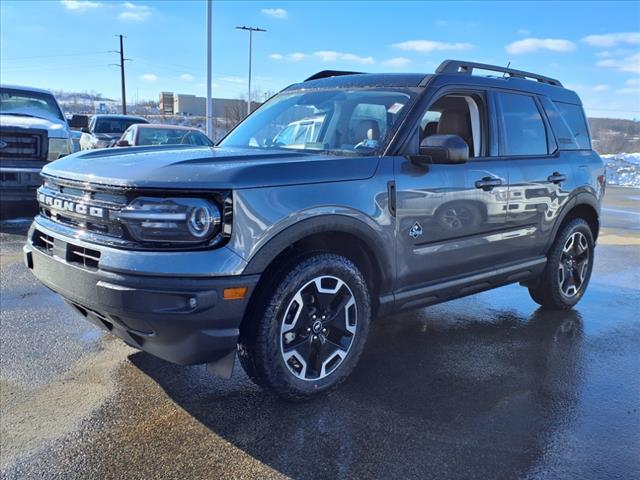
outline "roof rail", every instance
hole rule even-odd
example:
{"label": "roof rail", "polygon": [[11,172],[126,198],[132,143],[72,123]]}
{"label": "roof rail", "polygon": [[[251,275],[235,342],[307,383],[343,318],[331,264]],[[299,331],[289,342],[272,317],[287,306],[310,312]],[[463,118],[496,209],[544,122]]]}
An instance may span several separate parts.
{"label": "roof rail", "polygon": [[472,75],[474,69],[479,69],[503,73],[511,77],[522,78],[526,79],[530,78],[542,83],[562,87],[561,81],[533,73],[494,65],[485,64],[455,60],[444,60],[436,70],[436,74],[465,74]]}
{"label": "roof rail", "polygon": [[339,76],[357,74],[363,74],[363,72],[342,71],[332,70],[323,70],[311,76],[304,80],[304,82],[325,78]]}

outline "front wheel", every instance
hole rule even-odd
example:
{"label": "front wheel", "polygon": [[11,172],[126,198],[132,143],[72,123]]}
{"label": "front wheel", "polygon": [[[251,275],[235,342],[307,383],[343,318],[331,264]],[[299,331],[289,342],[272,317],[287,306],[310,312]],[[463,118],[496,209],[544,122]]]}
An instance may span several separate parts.
{"label": "front wheel", "polygon": [[264,388],[287,400],[301,400],[333,387],[345,379],[354,368],[364,347],[371,317],[370,297],[366,282],[357,267],[347,258],[333,254],[318,254],[301,261],[281,273],[268,283],[270,290],[264,292],[252,311],[249,323],[241,333],[239,355],[244,369],[254,381]]}
{"label": "front wheel", "polygon": [[534,301],[546,308],[553,309],[568,309],[574,306],[583,296],[589,282],[594,262],[594,242],[591,230],[587,222],[582,219],[574,219],[562,228],[548,255],[547,265],[536,286],[529,289],[529,293]]}

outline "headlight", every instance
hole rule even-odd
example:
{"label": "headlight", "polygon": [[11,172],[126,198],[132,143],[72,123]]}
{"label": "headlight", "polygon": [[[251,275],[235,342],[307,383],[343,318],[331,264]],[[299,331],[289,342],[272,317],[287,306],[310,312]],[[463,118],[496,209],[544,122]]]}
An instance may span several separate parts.
{"label": "headlight", "polygon": [[220,209],[214,204],[204,199],[190,198],[163,198],[139,197],[133,201],[119,213],[119,219],[127,228],[136,241],[151,242],[202,243],[209,241],[220,233],[221,215]]}
{"label": "headlight", "polygon": [[63,156],[70,154],[72,151],[72,147],[71,143],[69,139],[50,138],[48,142],[48,153],[47,160],[50,161],[56,160]]}

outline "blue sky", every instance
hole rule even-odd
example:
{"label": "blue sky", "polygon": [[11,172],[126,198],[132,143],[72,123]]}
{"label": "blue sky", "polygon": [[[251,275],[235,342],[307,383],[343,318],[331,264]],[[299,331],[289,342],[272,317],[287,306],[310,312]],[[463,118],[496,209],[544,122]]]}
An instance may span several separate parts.
{"label": "blue sky", "polygon": [[[581,95],[589,115],[640,119],[640,2],[394,2],[372,1],[342,2],[264,2],[214,1],[213,54],[214,96],[235,98],[246,94],[248,35],[233,28],[239,25],[261,26],[269,32],[254,34],[253,83],[262,92],[275,91],[325,68],[376,72],[387,71],[432,72],[444,58],[457,58],[511,66],[558,78]],[[134,61],[127,63],[127,88],[129,99],[157,99],[160,90],[205,95],[205,5],[203,1],[109,1],[101,0],[0,1],[0,82],[74,91],[96,91],[114,99],[119,98],[119,69],[108,64],[116,62],[117,34],[126,34],[125,55]]]}

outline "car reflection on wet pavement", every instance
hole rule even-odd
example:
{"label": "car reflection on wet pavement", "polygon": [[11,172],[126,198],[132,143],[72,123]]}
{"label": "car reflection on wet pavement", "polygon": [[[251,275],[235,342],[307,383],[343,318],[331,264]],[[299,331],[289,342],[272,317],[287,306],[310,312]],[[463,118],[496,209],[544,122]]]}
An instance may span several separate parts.
{"label": "car reflection on wet pavement", "polygon": [[523,288],[514,285],[417,311],[380,319],[373,325],[363,358],[351,377],[335,391],[318,400],[301,404],[286,404],[254,387],[237,365],[230,381],[210,376],[204,367],[179,367],[134,350],[95,329],[31,277],[21,263],[20,247],[24,239],[24,225],[2,225],[1,455],[2,478],[464,478],[640,478],[640,204],[636,190],[609,188],[591,285],[581,304],[569,312],[550,312],[537,308]]}

